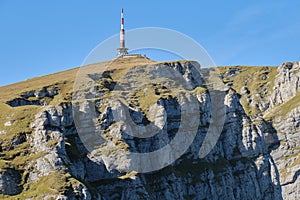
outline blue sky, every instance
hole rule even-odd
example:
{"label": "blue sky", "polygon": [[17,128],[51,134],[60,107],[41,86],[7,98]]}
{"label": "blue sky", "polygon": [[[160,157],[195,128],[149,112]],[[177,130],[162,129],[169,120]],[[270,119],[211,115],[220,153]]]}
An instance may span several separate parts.
{"label": "blue sky", "polygon": [[[211,56],[217,65],[279,65],[284,61],[300,61],[300,16],[299,12],[300,2],[296,0],[284,1],[275,0],[255,1],[212,1],[190,0],[184,1],[154,0],[148,1],[122,0],[106,1],[94,0],[84,1],[73,0],[67,1],[53,0],[49,1],[31,0],[0,0],[0,54],[1,61],[0,86],[28,79],[34,77],[61,71],[79,66],[91,50],[104,40],[119,32],[119,14],[121,7],[125,8],[125,25],[127,30],[144,27],[160,27],[172,29],[188,35],[204,47]],[[126,42],[130,47],[130,41]]]}

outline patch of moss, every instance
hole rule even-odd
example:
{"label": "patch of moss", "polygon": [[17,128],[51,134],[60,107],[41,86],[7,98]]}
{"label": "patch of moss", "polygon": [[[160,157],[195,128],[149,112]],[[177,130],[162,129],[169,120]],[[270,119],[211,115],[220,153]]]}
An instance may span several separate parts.
{"label": "patch of moss", "polygon": [[8,160],[12,160],[18,156],[23,156],[29,154],[29,144],[28,142],[24,142],[24,143],[18,145],[14,147],[3,152],[2,153],[1,155],[3,159]]}
{"label": "patch of moss", "polygon": [[283,157],[283,159],[287,162],[291,162],[290,164],[283,168],[279,169],[281,179],[282,179],[284,182],[288,174],[289,169],[294,167],[300,165],[300,156],[299,152],[300,148],[298,147],[297,146],[294,150],[294,153],[288,155]]}
{"label": "patch of moss", "polygon": [[285,119],[287,114],[295,108],[300,106],[300,100],[299,102],[300,96],[300,91],[298,91],[295,96],[286,102],[282,104],[280,104],[276,106],[265,115],[264,118],[269,121],[270,120],[275,117],[281,116],[284,120]]}
{"label": "patch of moss", "polygon": [[46,143],[47,147],[48,147],[52,149],[55,148],[55,147],[58,143],[58,139],[54,138],[52,139],[47,141],[47,145]]}
{"label": "patch of moss", "polygon": [[207,88],[201,87],[197,87],[191,92],[194,94],[200,95],[207,91]]}
{"label": "patch of moss", "polygon": [[16,168],[20,170],[24,170],[24,167],[30,163],[28,162],[34,161],[43,156],[47,154],[47,152],[40,152],[36,154],[26,155],[26,154],[24,155],[15,157],[11,162],[11,165],[15,168]]}
{"label": "patch of moss", "polygon": [[[252,102],[260,102],[264,100],[269,97],[272,92],[274,84],[275,77],[277,73],[277,67],[265,66],[230,66],[226,67],[216,67],[223,79],[223,83],[230,83],[232,88],[241,95],[241,103],[247,115],[251,116],[255,115],[261,111],[252,104],[247,101],[248,98],[252,98]],[[243,86],[249,90],[249,94],[241,94],[241,90]],[[228,72],[234,70],[236,71],[229,75]]]}
{"label": "patch of moss", "polygon": [[6,169],[10,167],[10,164],[11,162],[7,160],[0,159],[0,172],[4,170],[2,169]]}
{"label": "patch of moss", "polygon": [[[32,131],[34,129],[30,128],[30,124],[33,120],[34,122],[34,117],[41,109],[40,107],[36,106],[27,106],[15,107],[13,108],[3,103],[0,103],[0,108],[1,112],[0,119],[0,130],[5,131],[5,134],[1,134],[0,137],[0,142],[3,149],[7,148],[11,143],[12,139],[17,138],[20,134],[33,132]],[[8,126],[4,124],[10,120],[11,124],[12,125]]]}
{"label": "patch of moss", "polygon": [[59,172],[53,172],[49,174],[40,178],[38,182],[30,184],[27,190],[24,191],[20,194],[15,196],[15,198],[32,198],[37,199],[41,198],[46,195],[52,194],[55,195],[60,194],[64,194],[64,193],[70,185],[68,182],[68,178],[66,175]]}
{"label": "patch of moss", "polygon": [[61,195],[65,194],[67,190],[71,187],[75,187],[75,186],[80,184],[80,182],[74,178],[69,174],[65,174],[58,172],[54,172],[42,177],[36,182],[31,183],[26,185],[24,189],[20,194],[12,196],[4,195],[0,195],[0,199],[16,200],[17,199],[25,199],[29,198],[37,200],[42,199],[47,195],[57,195],[61,194]]}
{"label": "patch of moss", "polygon": [[122,152],[123,150],[125,154],[126,152],[126,150],[130,147],[125,142],[121,142],[117,145],[111,146],[107,146],[103,148],[100,149],[99,153],[100,155],[104,155],[108,157],[116,157],[116,158],[122,155],[119,154],[121,149]]}
{"label": "patch of moss", "polygon": [[147,85],[139,91],[137,92],[135,96],[137,97],[139,104],[139,105],[141,109],[145,114],[147,117],[148,119],[149,117],[149,110],[150,106],[157,103],[158,99],[162,98],[161,97],[160,94],[156,94],[155,92],[155,88],[151,85]]}

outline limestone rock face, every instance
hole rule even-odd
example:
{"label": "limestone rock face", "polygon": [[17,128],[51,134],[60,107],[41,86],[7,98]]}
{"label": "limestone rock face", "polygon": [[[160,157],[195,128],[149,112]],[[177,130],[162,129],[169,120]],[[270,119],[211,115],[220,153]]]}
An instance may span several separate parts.
{"label": "limestone rock face", "polygon": [[[103,75],[87,74],[88,82],[84,82],[73,94],[73,102],[62,101],[54,105],[46,105],[39,112],[31,123],[32,133],[25,133],[31,149],[30,156],[36,157],[26,166],[27,172],[24,181],[29,185],[33,185],[53,173],[58,173],[65,177],[64,191],[57,194],[44,194],[43,199],[209,199],[257,199],[266,200],[299,199],[300,149],[300,104],[289,108],[282,116],[273,114],[270,121],[269,115],[295,97],[299,91],[300,63],[285,63],[278,68],[278,73],[274,81],[274,87],[268,96],[260,102],[256,100],[257,107],[262,112],[251,116],[243,103],[243,98],[251,106],[248,96],[254,91],[248,86],[243,86],[237,90],[230,84],[225,85],[219,77],[227,79],[241,75],[243,69],[236,67],[227,70],[220,76],[212,78],[213,69],[204,75],[198,70],[197,62],[182,62],[162,63],[133,67],[118,76],[114,70],[108,71]],[[0,172],[0,194],[15,195],[22,192],[20,172],[6,168]],[[25,99],[34,95],[45,96],[56,95],[60,92],[41,91],[28,93]],[[16,148],[26,139],[14,138],[12,148]],[[209,86],[215,84],[206,80],[218,80],[216,89]],[[150,152],[156,156],[140,157]],[[141,169],[154,169],[143,173]],[[171,151],[158,151],[165,148]],[[264,73],[263,80],[268,78]],[[207,155],[202,152],[208,149]],[[156,169],[160,165],[164,167]]]}
{"label": "limestone rock face", "polygon": [[300,80],[299,82],[300,76],[300,62],[296,62],[292,63],[290,62],[286,62],[288,63],[284,63],[279,67],[278,68],[278,74],[275,80],[274,87],[274,91],[271,97],[271,106],[274,106],[286,102],[295,96],[300,86]]}
{"label": "limestone rock face", "polygon": [[300,132],[299,125],[300,107],[296,107],[287,113],[285,117],[279,117],[275,118],[274,122],[274,126],[278,132],[279,138],[281,142],[280,148],[277,149],[271,152],[271,154],[277,166],[278,166],[281,177],[282,192],[283,196],[287,199],[291,198],[292,199],[298,199],[300,192],[299,184],[300,164],[299,160],[300,148]]}
{"label": "limestone rock face", "polygon": [[270,98],[271,107],[274,107],[278,115],[274,114],[273,125],[277,131],[280,142],[280,147],[271,152],[274,161],[278,167],[280,175],[280,180],[282,187],[282,196],[286,199],[297,199],[300,197],[299,176],[300,164],[299,159],[300,161],[300,132],[299,125],[300,107],[297,103],[299,100],[297,95],[299,95],[300,63],[296,62],[293,63],[289,62],[285,63],[278,67],[278,74],[276,77],[274,84],[274,90]]}

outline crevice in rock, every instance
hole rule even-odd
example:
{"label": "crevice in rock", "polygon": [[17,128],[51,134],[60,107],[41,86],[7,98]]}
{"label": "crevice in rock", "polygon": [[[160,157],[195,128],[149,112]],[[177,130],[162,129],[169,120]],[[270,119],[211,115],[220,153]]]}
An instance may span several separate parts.
{"label": "crevice in rock", "polygon": [[282,186],[284,186],[295,183],[298,178],[300,175],[300,170],[297,170],[293,177],[292,181],[290,181],[286,183],[282,184]]}
{"label": "crevice in rock", "polygon": [[12,107],[16,107],[29,105],[44,106],[49,105],[49,103],[53,100],[54,96],[58,95],[60,91],[60,89],[56,88],[43,87],[41,90],[25,92],[20,95],[20,97],[16,98],[6,102],[6,103]]}
{"label": "crevice in rock", "polygon": [[20,172],[14,169],[8,168],[10,169],[6,169],[2,172],[0,172],[0,194],[9,195],[15,195],[21,193],[23,187],[24,186],[20,185],[21,181],[21,176]]}

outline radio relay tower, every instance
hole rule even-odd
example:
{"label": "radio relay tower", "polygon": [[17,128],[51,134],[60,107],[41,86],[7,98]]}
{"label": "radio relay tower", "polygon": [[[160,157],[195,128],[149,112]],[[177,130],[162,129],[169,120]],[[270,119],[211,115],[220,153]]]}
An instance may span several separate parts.
{"label": "radio relay tower", "polygon": [[127,50],[129,49],[125,47],[125,37],[124,22],[124,11],[122,7],[121,12],[121,23],[120,38],[120,47],[116,50],[118,50],[118,57],[123,57],[123,56],[128,54]]}

